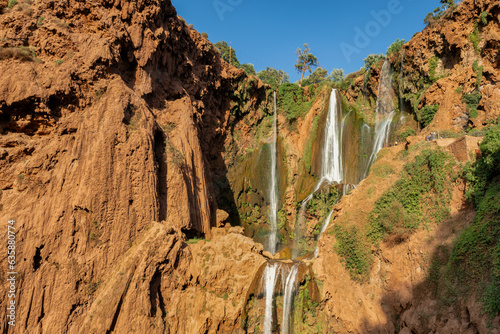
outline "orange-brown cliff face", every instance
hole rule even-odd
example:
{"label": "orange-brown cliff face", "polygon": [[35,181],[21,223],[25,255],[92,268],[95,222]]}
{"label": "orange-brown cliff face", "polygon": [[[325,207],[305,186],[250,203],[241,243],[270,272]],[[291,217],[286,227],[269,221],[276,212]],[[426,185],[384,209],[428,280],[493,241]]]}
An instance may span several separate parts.
{"label": "orange-brown cliff face", "polygon": [[[129,293],[137,296],[144,305],[138,316],[166,319],[155,307],[174,310],[176,306],[166,298],[164,278],[174,270],[181,270],[181,277],[191,264],[177,259],[190,252],[180,232],[209,237],[215,224],[219,191],[214,185],[227,184],[224,160],[227,129],[239,121],[231,113],[234,86],[247,79],[244,73],[220,60],[219,55],[210,43],[178,17],[170,1],[135,2],[121,1],[19,1],[0,15],[0,190],[0,221],[16,219],[17,237],[18,304],[16,332],[62,333],[66,331],[79,332],[83,325],[94,328],[91,323],[94,312],[100,313],[95,295],[108,299],[101,287],[113,289],[110,281],[123,279],[126,285],[115,288],[123,295],[98,316],[110,318],[96,332],[111,330],[134,314],[125,312]],[[161,228],[151,243],[141,244],[141,253],[132,251],[140,239],[149,234],[154,220],[177,231],[171,236]],[[215,283],[196,279],[190,283],[175,285],[181,290],[190,285],[203,288],[201,295],[216,290],[222,296],[226,292]],[[260,113],[261,99],[239,101],[247,113]],[[199,327],[210,328],[230,319],[223,312],[219,320],[212,319]],[[227,248],[231,256],[241,250],[246,241],[232,242]],[[254,95],[266,94],[261,83],[253,82],[248,84]],[[5,313],[6,300],[2,298],[0,327],[7,332]],[[135,263],[118,268],[131,252],[137,257]],[[253,278],[242,275],[239,285],[248,286]],[[139,319],[141,330],[146,330],[150,322]],[[227,264],[225,274],[229,274],[237,262]],[[2,254],[0,261],[6,264],[6,254]],[[249,272],[254,267],[244,262]],[[0,292],[5,294],[3,283]]]}
{"label": "orange-brown cliff face", "polygon": [[[392,55],[389,60],[395,70],[394,77],[394,88],[400,97],[403,104],[399,108],[416,115],[418,120],[423,107],[428,106],[440,105],[432,122],[428,126],[427,131],[446,130],[463,131],[470,127],[478,128],[496,121],[500,113],[498,101],[500,91],[496,84],[499,80],[500,10],[499,2],[483,0],[481,1],[463,1],[454,11],[449,11],[441,18],[432,22],[423,31],[418,33],[404,45],[402,50]],[[372,98],[370,107],[374,108],[374,99],[378,93],[378,78],[381,64],[377,64],[370,69],[370,74],[364,74],[354,79],[351,86],[345,93],[348,101],[353,104],[362,94],[368,101]],[[465,102],[466,95],[479,92],[482,97],[474,112]]]}

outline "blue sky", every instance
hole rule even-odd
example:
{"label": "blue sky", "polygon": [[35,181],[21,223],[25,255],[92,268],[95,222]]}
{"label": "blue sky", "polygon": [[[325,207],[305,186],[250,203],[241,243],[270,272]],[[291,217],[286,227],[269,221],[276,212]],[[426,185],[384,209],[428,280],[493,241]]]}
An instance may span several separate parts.
{"label": "blue sky", "polygon": [[294,68],[296,58],[295,51],[305,43],[309,45],[313,54],[318,57],[320,66],[330,71],[335,68],[342,68],[346,74],[357,70],[364,65],[363,60],[370,53],[385,53],[388,46],[398,38],[408,41],[414,34],[424,28],[423,20],[426,15],[440,5],[439,0],[393,0],[371,1],[365,0],[349,1],[317,1],[313,2],[292,0],[287,1],[259,0],[172,0],[178,14],[182,17],[198,31],[207,33],[212,43],[223,40],[227,41],[235,50],[239,63],[253,63],[257,72],[268,66],[283,70],[289,74],[291,83],[301,78]]}

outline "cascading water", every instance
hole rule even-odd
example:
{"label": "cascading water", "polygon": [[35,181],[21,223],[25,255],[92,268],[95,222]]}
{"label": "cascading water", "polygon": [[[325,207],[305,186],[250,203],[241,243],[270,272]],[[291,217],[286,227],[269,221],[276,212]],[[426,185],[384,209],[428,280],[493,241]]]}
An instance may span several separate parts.
{"label": "cascading water", "polygon": [[277,243],[277,203],[278,201],[276,173],[277,169],[276,161],[277,149],[277,117],[276,96],[276,92],[274,92],[274,109],[273,132],[273,141],[271,145],[271,174],[270,197],[270,211],[269,215],[270,223],[270,229],[268,251],[273,254],[276,253]]}
{"label": "cascading water", "polygon": [[[324,141],[321,159],[321,175],[320,179],[312,193],[302,201],[298,217],[298,227],[304,226],[305,220],[305,216],[307,205],[314,195],[325,183],[330,184],[336,183],[340,184],[344,178],[342,147],[342,141],[344,124],[347,117],[342,118],[342,110],[339,103],[337,89],[332,89],[330,96],[328,112],[325,126]],[[299,253],[298,241],[301,237],[300,232],[300,228],[296,228],[295,242],[295,246],[291,253],[295,258]]]}
{"label": "cascading water", "polygon": [[296,287],[296,281],[298,270],[300,264],[296,263],[292,268],[287,276],[285,284],[284,292],[283,307],[282,334],[288,334],[289,332],[291,314],[293,297]]}
{"label": "cascading water", "polygon": [[392,86],[393,71],[389,62],[387,60],[383,65],[380,77],[376,113],[376,121],[373,145],[368,164],[367,169],[375,162],[378,153],[383,147],[388,145],[392,121],[395,115],[394,104],[394,92]]}
{"label": "cascading water", "polygon": [[264,280],[265,302],[264,330],[264,334],[271,334],[272,328],[273,315],[273,311],[274,291],[277,279],[279,273],[280,267],[277,263],[268,263],[264,271]]}
{"label": "cascading water", "polygon": [[[323,223],[319,236],[318,241],[319,239],[323,233],[327,228],[329,224],[331,217],[334,211],[332,209]],[[314,254],[314,258],[316,258],[317,257],[319,248],[317,244]]]}
{"label": "cascading water", "polygon": [[318,188],[323,181],[340,183],[343,179],[342,143],[342,137],[343,123],[341,115],[341,108],[338,108],[339,104],[337,98],[337,90],[333,88],[330,97],[329,108],[325,128],[324,147],[323,145],[322,160],[321,179],[317,186]]}

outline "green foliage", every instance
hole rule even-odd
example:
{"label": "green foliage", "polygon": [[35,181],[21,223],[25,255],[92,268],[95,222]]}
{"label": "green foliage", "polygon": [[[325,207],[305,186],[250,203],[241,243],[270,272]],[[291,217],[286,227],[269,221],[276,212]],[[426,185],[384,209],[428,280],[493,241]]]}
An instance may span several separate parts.
{"label": "green foliage", "polygon": [[469,117],[474,118],[478,116],[477,107],[479,103],[482,98],[482,94],[478,91],[475,92],[466,94],[465,94],[462,99],[466,105],[469,112]]}
{"label": "green foliage", "polygon": [[61,65],[64,61],[64,59],[58,59],[54,61],[57,65]]}
{"label": "green foliage", "polygon": [[370,247],[365,241],[363,236],[355,226],[347,227],[340,225],[335,225],[333,228],[337,243],[334,247],[335,251],[342,257],[345,267],[349,272],[352,279],[358,281],[364,281],[368,278],[371,260],[370,257]]}
{"label": "green foliage", "polygon": [[241,64],[240,68],[241,68],[245,71],[247,75],[256,75],[256,72],[253,64],[249,63],[247,64]]}
{"label": "green foliage", "polygon": [[400,51],[405,43],[405,40],[403,39],[400,40],[399,38],[389,46],[386,53],[387,57],[389,57],[394,54]]}
{"label": "green foliage", "polygon": [[38,17],[37,22],[38,23],[36,23],[39,28],[43,23],[44,19],[44,18],[45,17]]}
{"label": "green foliage", "polygon": [[469,39],[473,45],[474,49],[477,54],[480,54],[481,52],[480,47],[479,49],[479,44],[481,41],[480,33],[478,29],[478,23],[476,22],[474,27],[475,27],[474,31],[468,36],[469,38]]}
{"label": "green foliage", "polygon": [[383,60],[387,59],[386,58],[383,54],[369,54],[364,60],[364,66],[366,70],[368,70],[374,65],[380,64],[379,63]]}
{"label": "green foliage", "polygon": [[195,237],[192,238],[185,241],[187,242],[185,243],[190,244],[196,244],[197,242],[205,240],[206,239]]}
{"label": "green foliage", "polygon": [[438,80],[438,78],[436,75],[436,71],[438,64],[439,58],[435,56],[429,59],[429,75],[432,82],[434,82]]}
{"label": "green foliage", "polygon": [[475,165],[473,171],[473,178],[469,180],[472,185],[472,193],[475,198],[476,207],[477,207],[484,196],[489,183],[494,179],[494,177],[500,174],[500,125],[492,125],[487,130],[483,141],[480,146],[482,157]]}
{"label": "green foliage", "polygon": [[316,70],[303,80],[303,85],[306,86],[306,85],[319,84],[325,81],[328,73],[327,70],[324,69],[320,67],[319,67],[315,69]]}
{"label": "green foliage", "polygon": [[266,70],[263,70],[257,73],[257,76],[265,83],[270,85],[273,89],[281,85],[289,82],[289,77],[287,73],[282,70],[277,70],[273,68],[267,66]]}
{"label": "green foliage", "polygon": [[285,113],[288,120],[292,120],[304,116],[308,112],[311,106],[313,97],[309,97],[304,94],[304,88],[303,88],[296,84],[289,83],[285,83],[280,85],[278,89],[279,98],[278,101],[278,105],[281,111]]}
{"label": "green foliage", "polygon": [[329,76],[326,79],[334,83],[339,83],[344,80],[344,73],[343,69],[333,69]]}
{"label": "green foliage", "polygon": [[[396,183],[377,200],[374,208],[369,215],[370,226],[367,235],[370,240],[375,243],[383,239],[389,234],[402,235],[416,229],[424,218],[426,222],[439,221],[446,217],[449,203],[451,199],[451,185],[455,178],[453,170],[454,160],[449,154],[439,150],[427,150],[417,156],[414,161],[405,165],[404,169]],[[422,204],[425,199],[427,205],[426,212],[422,212]]]}
{"label": "green foliage", "polygon": [[310,49],[308,45],[304,43],[304,50],[301,50],[299,47],[296,52],[297,58],[298,56],[297,62],[295,65],[296,70],[300,73],[302,73],[299,85],[303,85],[302,84],[303,77],[306,71],[312,72],[312,67],[317,67],[318,65],[318,61],[317,57],[310,53]]}
{"label": "green foliage", "polygon": [[206,39],[208,39],[208,34],[206,32],[202,32],[201,34],[203,38],[204,37]]}
{"label": "green foliage", "polygon": [[419,121],[423,128],[429,125],[432,121],[435,115],[439,108],[439,104],[435,104],[437,105],[427,105],[422,108],[418,113],[417,116]]}
{"label": "green foliage", "polygon": [[447,268],[447,285],[453,287],[464,295],[468,294],[471,289],[476,289],[484,283],[485,288],[479,291],[482,296],[483,310],[491,317],[500,315],[500,177],[500,124],[489,126],[484,139],[480,146],[482,156],[473,167],[466,168],[464,176],[469,183],[469,196],[473,198],[476,210],[476,214],[473,224],[464,230],[455,242]]}
{"label": "green foliage", "polygon": [[389,165],[384,163],[381,163],[374,165],[371,169],[374,175],[380,178],[385,178],[395,173],[394,169]]}
{"label": "green foliage", "polygon": [[240,67],[240,64],[236,56],[235,49],[228,45],[229,44],[225,41],[220,41],[214,44],[214,45],[218,50],[220,54],[220,57],[226,61],[227,62],[236,67]]}
{"label": "green foliage", "polygon": [[17,0],[9,0],[8,4],[8,8],[10,9],[14,7],[18,3]]}
{"label": "green foliage", "polygon": [[404,130],[403,131],[398,133],[397,136],[397,140],[400,142],[404,141],[408,138],[407,137],[416,135],[416,133],[415,129],[411,128],[408,128]]}
{"label": "green foliage", "polygon": [[482,24],[485,26],[488,24],[487,17],[489,13],[488,11],[483,11],[480,15],[480,19]]}
{"label": "green foliage", "polygon": [[483,66],[479,66],[478,64],[478,60],[475,60],[473,64],[473,69],[476,74],[477,78],[477,80],[476,84],[478,88],[480,87],[482,79],[483,73]]}

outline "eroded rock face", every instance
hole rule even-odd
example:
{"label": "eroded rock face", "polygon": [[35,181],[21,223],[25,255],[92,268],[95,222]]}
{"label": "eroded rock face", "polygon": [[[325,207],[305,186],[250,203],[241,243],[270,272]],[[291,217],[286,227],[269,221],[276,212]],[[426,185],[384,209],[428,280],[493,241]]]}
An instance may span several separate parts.
{"label": "eroded rock face", "polygon": [[[62,333],[66,331],[81,332],[82,328],[99,331],[125,327],[120,322],[132,316],[130,302],[143,305],[136,316],[150,316],[161,325],[162,311],[154,294],[172,264],[161,267],[160,262],[179,257],[185,247],[179,236],[162,238],[165,244],[156,244],[155,248],[141,246],[144,251],[133,256],[144,272],[140,274],[130,267],[123,269],[124,280],[119,279],[121,269],[117,269],[114,276],[108,273],[130,253],[129,249],[150,227],[151,221],[163,221],[168,227],[188,234],[209,237],[215,224],[219,189],[214,189],[214,184],[228,184],[224,159],[228,129],[242,119],[230,115],[234,104],[233,88],[247,79],[243,72],[225,63],[210,43],[178,17],[170,1],[130,2],[39,1],[34,3],[19,1],[12,9],[6,9],[0,16],[0,178],[0,220],[16,219],[17,232],[18,310],[16,332]],[[239,104],[246,114],[261,114],[260,103],[265,100],[265,86],[255,81],[249,84],[254,94]],[[95,296],[102,295],[101,300],[108,299],[107,290],[113,297],[103,314]],[[5,312],[7,300],[2,299],[0,328],[7,332]],[[134,329],[146,330],[151,323],[142,319]],[[89,316],[93,313],[105,320],[97,327]],[[143,253],[156,252],[160,254],[156,257]],[[211,329],[211,321],[203,326]],[[220,321],[227,321],[223,312]],[[0,261],[6,263],[4,253]],[[5,294],[3,283],[0,292]]]}

